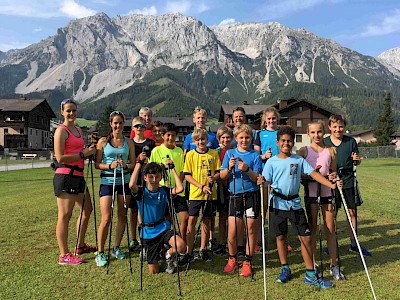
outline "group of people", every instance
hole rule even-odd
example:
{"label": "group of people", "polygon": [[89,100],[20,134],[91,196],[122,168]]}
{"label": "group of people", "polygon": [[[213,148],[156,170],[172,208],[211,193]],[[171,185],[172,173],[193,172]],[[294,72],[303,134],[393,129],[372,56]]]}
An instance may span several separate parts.
{"label": "group of people", "polygon": [[[130,138],[122,135],[126,117],[116,110],[110,114],[110,134],[98,140],[97,145],[84,146],[81,130],[75,124],[77,104],[74,100],[67,99],[61,102],[61,113],[65,119],[54,134],[54,147],[58,165],[54,179],[54,192],[57,197],[58,217],[56,232],[60,253],[59,264],[77,265],[84,261],[79,254],[97,251],[95,262],[99,267],[108,265],[110,258],[105,255],[104,248],[113,214],[114,202],[117,208],[117,218],[114,242],[111,255],[117,259],[125,259],[125,254],[120,245],[127,223],[127,213],[128,207],[131,238],[128,249],[135,251],[142,247],[141,257],[147,260],[149,273],[154,274],[159,272],[159,260],[165,260],[165,272],[173,273],[176,264],[188,266],[193,260],[211,261],[209,245],[213,254],[223,254],[227,251],[228,261],[222,272],[229,273],[239,272],[239,257],[244,257],[241,265],[240,276],[253,277],[252,262],[253,255],[260,250],[263,238],[261,216],[268,212],[268,236],[274,236],[282,269],[276,280],[281,283],[287,282],[293,277],[287,260],[288,244],[287,237],[289,219],[301,243],[301,251],[306,268],[304,283],[323,288],[332,287],[332,282],[319,277],[315,253],[318,211],[322,213],[328,246],[326,250],[330,258],[330,272],[335,280],[345,279],[337,260],[336,216],[342,202],[336,186],[343,191],[353,225],[357,228],[357,205],[355,201],[353,165],[361,163],[356,141],[344,135],[345,121],[340,115],[333,115],[329,120],[330,136],[324,138],[324,124],[319,121],[313,121],[307,126],[311,144],[300,149],[297,155],[292,154],[295,138],[295,131],[287,126],[278,127],[280,114],[273,106],[264,110],[261,122],[261,130],[257,132],[247,124],[245,111],[241,106],[233,111],[234,129],[222,125],[215,134],[206,130],[207,112],[198,106],[193,112],[194,131],[185,138],[183,149],[176,146],[177,127],[171,123],[152,122],[152,111],[146,107],[140,109],[138,117],[133,118]],[[83,173],[85,159],[93,155],[96,169],[101,170],[100,193],[101,222],[97,234],[98,245],[94,247],[84,241],[89,218],[93,208]],[[77,224],[77,240],[74,253],[68,250],[68,226],[75,204],[81,211]],[[201,214],[201,225],[199,252],[194,252],[197,237],[200,227],[195,228]],[[304,184],[305,211],[302,207],[299,192],[300,184]],[[350,249],[358,253],[353,234],[350,230]],[[215,229],[215,217],[218,210],[218,239]],[[371,255],[365,248],[361,247],[363,256]],[[260,195],[260,185],[264,186],[265,195]],[[261,205],[261,199],[266,199],[266,205]]]}

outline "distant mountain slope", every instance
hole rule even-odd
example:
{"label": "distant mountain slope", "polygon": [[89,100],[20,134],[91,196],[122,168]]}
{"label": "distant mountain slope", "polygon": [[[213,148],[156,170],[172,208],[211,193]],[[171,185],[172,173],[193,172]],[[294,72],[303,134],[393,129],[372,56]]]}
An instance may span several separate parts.
{"label": "distant mountain slope", "polygon": [[366,103],[378,103],[385,91],[391,91],[395,96],[400,94],[400,72],[385,63],[343,47],[331,40],[321,38],[303,29],[292,29],[275,22],[265,24],[257,23],[242,23],[226,26],[207,27],[196,19],[178,14],[169,14],[158,16],[128,15],[112,19],[103,13],[72,21],[65,27],[58,29],[55,35],[24,49],[0,52],[0,95],[13,93],[46,95],[58,111],[59,100],[63,97],[73,97],[84,104],[80,110],[86,118],[99,116],[104,105],[111,104],[131,114],[143,105],[154,106],[164,115],[190,112],[196,103],[204,106],[214,115],[218,114],[219,105],[226,102],[237,103],[247,100],[251,103],[271,103],[282,97],[307,97],[329,108],[335,108],[346,113],[352,120],[363,119],[355,114],[364,110]]}
{"label": "distant mountain slope", "polygon": [[396,47],[398,48],[393,48],[386,51],[382,53],[377,57],[379,61],[383,62],[383,63],[388,65],[391,67],[395,68],[400,74],[400,47]]}

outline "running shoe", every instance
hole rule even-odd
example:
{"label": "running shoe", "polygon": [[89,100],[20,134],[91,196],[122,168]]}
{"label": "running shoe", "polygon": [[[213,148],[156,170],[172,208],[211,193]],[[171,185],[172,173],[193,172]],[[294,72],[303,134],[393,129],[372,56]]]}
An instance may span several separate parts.
{"label": "running shoe", "polygon": [[209,242],[209,246],[211,250],[212,248],[212,250],[216,248],[217,246],[217,244],[216,239],[210,239]]}
{"label": "running shoe", "polygon": [[345,276],[341,271],[338,265],[334,265],[336,266],[331,266],[330,269],[330,274],[332,275],[334,280],[345,280]]}
{"label": "running shoe", "polygon": [[222,244],[218,244],[214,249],[214,254],[219,255],[221,255],[225,253],[226,246]]}
{"label": "running shoe", "polygon": [[136,239],[132,239],[129,244],[129,249],[132,251],[136,251],[140,249],[140,245],[138,241]]}
{"label": "running shoe", "polygon": [[315,273],[311,276],[310,276],[306,274],[304,281],[305,284],[312,285],[317,287],[320,289],[330,288],[334,286],[333,285],[331,281],[325,280],[319,277],[317,273]]}
{"label": "running shoe", "polygon": [[107,258],[104,252],[99,252],[96,256],[95,261],[97,266],[99,267],[103,267],[107,265],[108,263]]}
{"label": "running shoe", "polygon": [[62,265],[76,265],[80,264],[84,262],[84,259],[80,258],[76,256],[71,253],[68,253],[64,256],[60,256],[59,259],[59,264]]}
{"label": "running shoe", "polygon": [[250,262],[246,260],[245,260],[242,265],[242,270],[240,275],[244,277],[251,277],[252,273],[252,267]]}
{"label": "running shoe", "polygon": [[78,255],[80,255],[84,253],[91,253],[97,251],[97,248],[94,246],[88,245],[90,244],[85,243],[82,247],[75,248],[75,253],[73,254]]}
{"label": "running shoe", "polygon": [[226,265],[223,270],[226,273],[230,273],[230,274],[234,273],[237,269],[238,268],[238,264],[236,258],[234,257],[229,257],[228,261]]}
{"label": "running shoe", "polygon": [[113,247],[112,253],[112,257],[116,257],[114,258],[119,259],[121,260],[126,258],[125,253],[121,250],[119,246],[114,246],[116,247]]}
{"label": "running shoe", "polygon": [[291,271],[289,267],[282,267],[281,273],[276,279],[276,281],[283,284],[283,283],[287,283],[292,277]]}
{"label": "running shoe", "polygon": [[165,260],[165,272],[169,274],[173,274],[175,270],[173,259],[172,255],[171,257]]}
{"label": "running shoe", "polygon": [[[363,256],[370,257],[372,256],[372,254],[362,246],[360,244],[360,246],[362,253]],[[350,251],[358,254],[359,252],[359,250],[357,246],[350,246],[349,252]]]}
{"label": "running shoe", "polygon": [[179,262],[179,266],[184,266],[188,264],[190,261],[190,263],[194,262],[194,255],[192,254],[187,253],[185,254],[180,256]]}
{"label": "running shoe", "polygon": [[324,253],[327,255],[329,255],[329,251],[328,247],[325,247],[324,249]]}
{"label": "running shoe", "polygon": [[208,262],[212,260],[212,258],[208,255],[208,251],[205,249],[201,249],[203,250],[199,251],[199,258],[202,259],[203,262]]}

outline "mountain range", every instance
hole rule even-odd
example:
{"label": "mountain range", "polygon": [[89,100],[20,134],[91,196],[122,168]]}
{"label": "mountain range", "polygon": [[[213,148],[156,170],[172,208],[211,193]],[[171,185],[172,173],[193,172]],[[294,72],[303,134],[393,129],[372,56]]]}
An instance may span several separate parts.
{"label": "mountain range", "polygon": [[[221,103],[242,103],[245,99],[250,103],[271,103],[281,98],[307,98],[327,108],[346,114],[354,124],[366,124],[366,120],[374,121],[386,92],[400,96],[400,51],[396,49],[383,53],[377,58],[366,56],[340,45],[332,40],[319,37],[303,29],[292,29],[275,22],[267,23],[238,23],[233,25],[208,27],[194,18],[175,13],[158,16],[130,15],[112,18],[103,13],[72,21],[67,26],[58,29],[55,35],[23,49],[0,52],[0,95],[20,94],[46,97],[57,112],[60,99],[72,96],[82,104],[80,111],[85,118],[98,118],[105,106],[110,105],[131,115],[136,113],[140,106],[150,106],[160,115],[188,115],[197,104],[203,106],[213,115],[217,115]],[[396,106],[400,101],[393,96]],[[371,105],[378,107],[371,111]]]}

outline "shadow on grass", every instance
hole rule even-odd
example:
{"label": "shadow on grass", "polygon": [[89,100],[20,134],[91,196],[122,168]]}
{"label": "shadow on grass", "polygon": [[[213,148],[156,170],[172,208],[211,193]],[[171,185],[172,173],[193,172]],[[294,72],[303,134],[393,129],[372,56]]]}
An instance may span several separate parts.
{"label": "shadow on grass", "polygon": [[[376,225],[376,221],[372,219],[363,219],[360,224],[361,228],[359,231],[361,240],[360,244],[372,253],[373,257],[365,257],[366,264],[369,269],[374,266],[383,266],[395,262],[400,261],[400,229],[398,224]],[[341,267],[343,268],[345,275],[357,274],[364,271],[364,267],[358,254],[349,251],[350,243],[347,231],[347,221],[338,221],[339,236],[339,250]],[[293,248],[288,254],[288,262],[290,266],[297,266],[291,270],[294,278],[303,278],[305,271],[304,262],[301,253],[300,243],[298,239],[294,234],[292,229],[289,229],[289,241]],[[214,262],[208,262],[196,261],[190,264],[188,275],[194,270],[220,275],[223,274],[223,268],[227,262],[228,254],[222,256],[214,255]],[[269,250],[266,256],[267,262],[267,271],[276,272],[281,266],[276,248],[275,239],[270,237],[268,246]],[[262,260],[262,252],[253,255],[253,270],[254,274],[258,279],[262,278],[263,267]],[[329,280],[329,256],[323,253],[324,274]],[[319,261],[319,247],[317,242],[317,261]],[[239,258],[239,262],[243,262],[244,258]],[[226,274],[226,276],[237,276],[233,274]],[[323,245],[326,246],[326,241],[324,237]],[[185,267],[181,274],[185,275]],[[240,280],[247,280],[241,277]]]}

